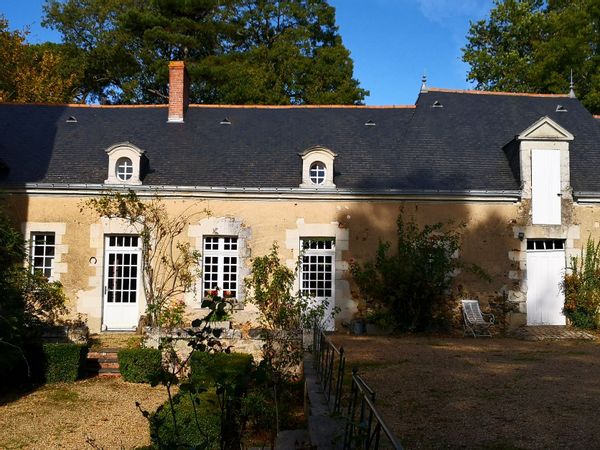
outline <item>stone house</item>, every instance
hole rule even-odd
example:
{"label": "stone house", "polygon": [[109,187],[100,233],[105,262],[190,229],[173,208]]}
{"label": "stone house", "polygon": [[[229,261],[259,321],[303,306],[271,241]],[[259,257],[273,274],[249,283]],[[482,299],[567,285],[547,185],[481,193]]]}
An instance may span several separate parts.
{"label": "stone house", "polygon": [[[212,211],[186,228],[186,238],[202,255],[202,276],[196,293],[184,297],[190,313],[200,308],[201,292],[218,287],[243,301],[243,283],[253,256],[266,254],[275,240],[288,264],[293,267],[303,247],[305,251],[297,285],[319,301],[326,300],[339,308],[336,323],[353,318],[360,300],[350,284],[348,260],[371,258],[379,240],[394,239],[396,219],[401,209],[421,223],[452,220],[466,223],[461,257],[480,266],[493,277],[490,284],[465,273],[456,275],[465,293],[508,312],[505,320],[510,327],[526,324],[565,324],[559,283],[571,256],[578,253],[588,236],[600,239],[600,178],[596,174],[600,161],[600,124],[573,95],[541,95],[452,91],[422,87],[415,105],[382,107],[362,106],[244,106],[187,104],[187,78],[183,63],[172,62],[169,105],[74,105],[0,104],[0,183],[3,201],[30,241],[32,267],[63,283],[73,311],[85,315],[91,331],[132,329],[146,308],[139,280],[140,249],[138,239],[124,223],[81,211],[81,201],[109,190],[134,190],[140,197],[159,195],[172,215],[189,208]],[[236,313],[238,320],[251,320],[253,309],[248,306]]]}

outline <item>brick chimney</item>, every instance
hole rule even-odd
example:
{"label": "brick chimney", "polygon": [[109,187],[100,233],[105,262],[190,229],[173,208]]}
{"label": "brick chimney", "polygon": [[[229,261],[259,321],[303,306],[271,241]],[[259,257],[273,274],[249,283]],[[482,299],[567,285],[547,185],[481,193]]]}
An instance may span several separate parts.
{"label": "brick chimney", "polygon": [[184,123],[184,116],[188,106],[189,100],[189,77],[183,61],[172,61],[169,65],[169,97],[168,122],[177,123]]}

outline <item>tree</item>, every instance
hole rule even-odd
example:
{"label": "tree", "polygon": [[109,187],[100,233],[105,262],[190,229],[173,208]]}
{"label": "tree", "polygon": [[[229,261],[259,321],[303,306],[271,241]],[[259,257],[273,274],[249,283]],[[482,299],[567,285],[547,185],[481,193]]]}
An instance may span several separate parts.
{"label": "tree", "polygon": [[471,66],[467,79],[475,82],[478,89],[497,91],[510,91],[552,93],[568,93],[571,69],[573,71],[577,94],[587,108],[594,113],[600,113],[600,2],[596,0],[497,0],[488,19],[472,23],[467,36],[468,43],[463,50],[463,60]]}
{"label": "tree", "polygon": [[207,0],[190,2],[182,0],[127,1],[77,0],[46,0],[44,24],[61,32],[64,42],[80,50],[85,70],[82,92],[88,92],[91,98],[109,97],[114,102],[130,103],[167,102],[168,62],[174,60],[185,60],[191,77],[191,101],[196,103],[273,104],[326,103],[360,103],[367,94],[353,77],[353,64],[348,51],[343,45],[335,24],[335,10],[324,0]]}
{"label": "tree", "polygon": [[3,63],[0,67],[0,100],[6,102],[46,102],[51,103],[70,102],[74,97],[76,89],[77,73],[65,71],[65,56],[60,46],[52,45],[26,45],[27,32],[15,31],[9,31],[7,20],[0,16],[0,59]]}
{"label": "tree", "polygon": [[88,208],[103,217],[123,219],[137,232],[141,241],[142,271],[142,283],[147,304],[147,314],[152,326],[160,325],[162,321],[162,314],[172,301],[193,289],[199,274],[199,252],[192,249],[190,243],[181,238],[184,230],[193,218],[209,211],[191,212],[188,208],[178,215],[170,216],[167,212],[163,203],[157,196],[148,201],[141,201],[132,190],[125,194],[117,192],[104,195],[87,201],[83,204],[82,209]]}

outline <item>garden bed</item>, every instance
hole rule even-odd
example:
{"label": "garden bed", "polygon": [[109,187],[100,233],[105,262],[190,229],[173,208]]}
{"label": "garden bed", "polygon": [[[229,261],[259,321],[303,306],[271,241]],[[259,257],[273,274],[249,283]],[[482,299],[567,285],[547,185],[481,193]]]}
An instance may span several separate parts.
{"label": "garden bed", "polygon": [[384,417],[406,448],[485,448],[489,449],[596,448],[600,439],[600,425],[597,419],[597,412],[600,405],[600,344],[587,341],[557,341],[527,342],[509,338],[475,339],[411,337],[359,337],[335,335],[333,341],[345,348],[348,359],[347,367],[357,364],[361,373],[377,394],[377,404]]}

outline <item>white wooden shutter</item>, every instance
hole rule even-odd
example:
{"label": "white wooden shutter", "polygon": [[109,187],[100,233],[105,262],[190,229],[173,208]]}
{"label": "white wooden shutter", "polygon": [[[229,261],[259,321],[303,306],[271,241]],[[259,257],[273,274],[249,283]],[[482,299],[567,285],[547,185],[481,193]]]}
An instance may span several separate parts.
{"label": "white wooden shutter", "polygon": [[561,199],[560,195],[561,191],[560,180],[560,152],[556,150],[532,150],[532,218],[533,224],[561,224]]}

